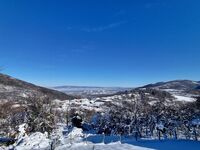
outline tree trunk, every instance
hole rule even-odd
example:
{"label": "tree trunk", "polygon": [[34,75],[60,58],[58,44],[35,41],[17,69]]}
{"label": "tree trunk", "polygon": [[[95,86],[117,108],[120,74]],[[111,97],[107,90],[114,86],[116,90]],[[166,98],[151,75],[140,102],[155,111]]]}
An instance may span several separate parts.
{"label": "tree trunk", "polygon": [[159,130],[158,133],[159,140],[161,140],[161,132]]}

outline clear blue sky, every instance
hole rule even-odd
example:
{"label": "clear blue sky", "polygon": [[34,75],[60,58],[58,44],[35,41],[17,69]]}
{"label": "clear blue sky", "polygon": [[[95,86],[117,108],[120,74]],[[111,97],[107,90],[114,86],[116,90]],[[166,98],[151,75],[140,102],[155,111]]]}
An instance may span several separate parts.
{"label": "clear blue sky", "polygon": [[177,79],[187,79],[200,80],[200,0],[104,0],[4,0],[0,0],[0,65],[6,69],[2,72],[12,76],[34,83],[47,86],[62,85],[86,85],[109,86],[137,86],[153,82]]}

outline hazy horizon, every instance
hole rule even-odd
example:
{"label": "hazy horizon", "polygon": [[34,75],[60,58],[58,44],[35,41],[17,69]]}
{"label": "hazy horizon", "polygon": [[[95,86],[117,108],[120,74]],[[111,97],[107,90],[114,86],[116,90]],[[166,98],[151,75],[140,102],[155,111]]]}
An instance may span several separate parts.
{"label": "hazy horizon", "polygon": [[[28,82],[36,85],[45,87],[50,88],[60,87],[65,86],[69,86],[70,88],[70,86],[74,87],[72,86],[77,87],[91,87],[96,88],[94,87],[101,88],[135,88],[144,86],[150,84],[154,84],[160,82],[167,82],[171,81],[184,80],[189,80],[197,82],[200,82],[200,80],[196,80],[186,79],[182,78],[184,79],[178,79],[168,80],[158,81],[146,83],[138,85],[132,86],[119,86],[117,85],[113,86],[109,86],[95,85],[97,84],[91,85],[85,85],[77,84],[77,85],[75,84],[71,85],[66,83],[66,84],[64,83],[52,85],[46,84],[48,85],[38,83],[36,82],[29,81],[25,79],[19,78],[15,76],[9,75],[11,74],[5,74],[12,77],[13,77],[17,79],[22,80],[26,82]],[[1,73],[0,71],[0,73],[4,74],[6,73],[2,71]]]}

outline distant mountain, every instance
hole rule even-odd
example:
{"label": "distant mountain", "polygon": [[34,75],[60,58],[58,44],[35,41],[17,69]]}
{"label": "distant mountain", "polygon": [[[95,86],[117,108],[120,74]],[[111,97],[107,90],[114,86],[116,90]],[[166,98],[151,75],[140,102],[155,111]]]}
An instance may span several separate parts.
{"label": "distant mountain", "polygon": [[142,87],[143,88],[148,88],[163,89],[169,89],[184,90],[193,90],[198,89],[199,86],[200,88],[200,82],[196,81],[186,80],[176,80],[172,81],[164,82],[160,82],[153,84],[149,84]]}
{"label": "distant mountain", "polygon": [[44,96],[50,99],[56,99],[63,100],[67,99],[71,99],[75,98],[59,91],[54,90],[38,86],[12,77],[7,75],[3,74],[0,73],[0,101],[5,100],[3,101],[8,101],[12,100],[13,101],[26,99],[32,97],[40,98],[40,97]]}

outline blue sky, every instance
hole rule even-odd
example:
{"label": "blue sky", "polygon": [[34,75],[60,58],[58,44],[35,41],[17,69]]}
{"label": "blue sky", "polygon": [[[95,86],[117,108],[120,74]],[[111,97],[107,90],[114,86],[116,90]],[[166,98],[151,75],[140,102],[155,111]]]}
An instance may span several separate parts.
{"label": "blue sky", "polygon": [[46,86],[63,85],[81,85],[104,86],[136,86],[159,81],[164,81],[178,79],[185,79],[200,80],[200,12],[199,8],[200,4],[199,0],[108,0],[23,0],[0,0],[0,65],[4,68],[3,73],[37,84]]}

